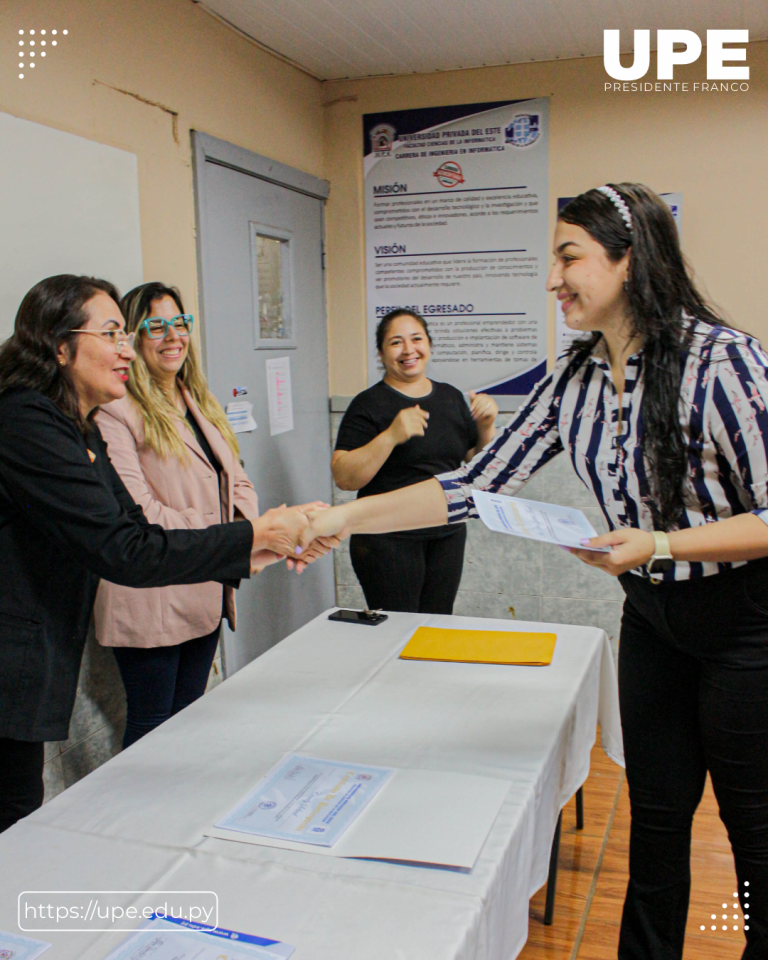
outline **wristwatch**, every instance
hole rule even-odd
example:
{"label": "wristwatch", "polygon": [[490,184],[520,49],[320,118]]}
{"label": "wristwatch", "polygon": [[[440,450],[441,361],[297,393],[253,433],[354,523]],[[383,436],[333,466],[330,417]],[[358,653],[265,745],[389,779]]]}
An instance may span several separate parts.
{"label": "wristwatch", "polygon": [[674,564],[674,560],[671,553],[671,549],[667,533],[659,531],[654,531],[653,534],[655,545],[654,552],[647,564],[648,573],[657,574],[664,573],[670,570]]}

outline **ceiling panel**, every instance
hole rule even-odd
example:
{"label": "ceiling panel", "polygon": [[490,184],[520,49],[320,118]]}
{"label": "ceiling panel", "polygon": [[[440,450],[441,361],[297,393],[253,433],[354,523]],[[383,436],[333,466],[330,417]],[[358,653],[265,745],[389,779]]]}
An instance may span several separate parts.
{"label": "ceiling panel", "polygon": [[551,60],[603,55],[603,29],[622,29],[622,49],[632,49],[632,29],[691,29],[703,37],[708,29],[750,29],[750,40],[768,39],[768,3],[756,0],[578,0],[476,0],[314,0],[201,0],[204,6],[246,34],[324,80],[466,68],[539,60]]}

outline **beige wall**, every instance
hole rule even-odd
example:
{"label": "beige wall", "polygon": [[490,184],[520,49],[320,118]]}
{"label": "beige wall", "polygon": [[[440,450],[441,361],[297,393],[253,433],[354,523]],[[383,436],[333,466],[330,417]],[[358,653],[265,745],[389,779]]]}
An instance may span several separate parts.
{"label": "beige wall", "polygon": [[[768,339],[762,287],[768,217],[768,42],[750,45],[751,88],[748,93],[605,94],[602,60],[587,59],[323,84],[251,44],[188,0],[5,0],[0,8],[0,54],[7,68],[0,72],[0,110],[137,153],[145,279],[161,278],[179,285],[193,311],[197,308],[190,128],[198,129],[331,181],[327,215],[329,332],[331,393],[351,396],[365,386],[365,292],[361,132],[363,113],[434,105],[547,96],[551,97],[550,188],[552,220],[557,197],[575,194],[602,181],[640,180],[660,191],[684,192],[683,244],[709,294],[728,311],[734,322]],[[42,67],[20,82],[8,67],[14,58],[19,28],[56,26],[71,33]],[[176,142],[171,114],[109,87],[117,87],[178,113]],[[690,81],[703,79],[703,62],[687,68]]]}
{"label": "beige wall", "polygon": [[[190,129],[201,130],[321,177],[324,170],[322,84],[272,56],[223,25],[188,0],[4,0],[0,8],[0,110],[136,153],[138,162],[144,277],[178,285],[194,313],[197,287]],[[12,68],[20,28],[67,28],[70,34],[21,82]],[[116,87],[163,105],[178,114],[178,143],[174,138],[171,114],[109,87]]]}
{"label": "beige wall", "polygon": [[[437,105],[549,96],[551,121],[550,162],[551,217],[554,223],[557,196],[571,196],[607,181],[643,181],[658,191],[683,191],[683,245],[701,283],[736,324],[756,333],[768,344],[768,312],[765,306],[765,277],[768,265],[768,43],[755,43],[749,47],[750,91],[741,93],[605,93],[602,59],[587,59],[324,84],[327,105],[326,161],[332,185],[327,217],[329,269],[328,287],[331,393],[351,396],[366,386],[365,306],[362,169],[362,114]],[[685,79],[704,81],[703,60],[688,69]],[[550,353],[554,350],[554,303],[550,305]],[[654,63],[647,79],[655,78]]]}

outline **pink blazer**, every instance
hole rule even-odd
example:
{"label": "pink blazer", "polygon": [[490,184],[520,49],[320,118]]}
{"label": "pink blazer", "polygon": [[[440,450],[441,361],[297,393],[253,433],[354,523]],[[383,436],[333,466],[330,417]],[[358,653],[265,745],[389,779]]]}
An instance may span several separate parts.
{"label": "pink blazer", "polygon": [[[103,406],[95,419],[107,444],[110,459],[136,503],[141,506],[148,521],[168,529],[197,528],[234,520],[235,508],[247,519],[258,518],[258,497],[236,457],[216,427],[204,418],[190,395],[184,390],[184,399],[223,468],[220,492],[216,486],[217,475],[208,462],[192,430],[184,422],[178,426],[189,455],[186,464],[174,457],[163,459],[144,443],[143,419],[139,407],[130,395]],[[101,580],[94,609],[96,638],[104,646],[150,647],[172,645],[211,633],[222,618],[222,597],[225,614],[231,628],[236,628],[234,588],[215,583],[135,589],[117,585]]]}

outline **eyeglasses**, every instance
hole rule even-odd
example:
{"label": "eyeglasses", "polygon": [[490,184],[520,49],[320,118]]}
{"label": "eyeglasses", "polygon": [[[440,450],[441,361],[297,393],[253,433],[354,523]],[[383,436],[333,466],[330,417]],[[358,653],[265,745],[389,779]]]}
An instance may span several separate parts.
{"label": "eyeglasses", "polygon": [[95,330],[77,329],[69,332],[73,333],[82,333],[99,336],[103,338],[113,346],[119,355],[127,346],[133,351],[136,335],[134,332],[128,334],[123,330],[117,329],[97,331]]}
{"label": "eyeglasses", "polygon": [[152,339],[161,339],[167,336],[168,328],[172,327],[178,336],[183,337],[189,336],[193,327],[194,319],[192,315],[181,314],[169,320],[162,318],[146,318],[138,325],[137,332],[143,329],[146,331],[148,337]]}

